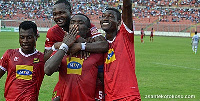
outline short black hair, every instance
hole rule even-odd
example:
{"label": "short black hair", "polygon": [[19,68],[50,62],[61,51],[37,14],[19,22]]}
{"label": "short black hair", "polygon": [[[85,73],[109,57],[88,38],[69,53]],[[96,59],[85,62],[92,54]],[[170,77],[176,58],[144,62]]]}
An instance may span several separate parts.
{"label": "short black hair", "polygon": [[81,13],[78,13],[73,16],[77,15],[80,15],[85,16],[87,20],[86,24],[88,28],[91,28],[91,23],[89,18],[85,15]]}
{"label": "short black hair", "polygon": [[195,31],[195,34],[197,34],[197,31]]}
{"label": "short black hair", "polygon": [[119,12],[120,11],[115,8],[106,8],[106,10],[112,10],[116,12],[117,16],[117,20],[120,20],[121,22],[121,13]]}
{"label": "short black hair", "polygon": [[21,28],[25,30],[27,30],[33,28],[33,33],[34,31],[35,36],[37,36],[37,26],[34,22],[30,21],[22,21],[24,22],[20,23],[19,28],[19,32]]}
{"label": "short black hair", "polygon": [[67,9],[70,11],[71,11],[71,5],[69,1],[67,0],[59,0],[55,2],[55,5],[60,3],[64,3],[65,4]]}

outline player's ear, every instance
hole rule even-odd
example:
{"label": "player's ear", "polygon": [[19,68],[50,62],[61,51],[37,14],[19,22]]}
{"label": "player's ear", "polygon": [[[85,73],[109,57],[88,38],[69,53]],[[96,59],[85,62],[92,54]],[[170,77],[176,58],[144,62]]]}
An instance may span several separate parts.
{"label": "player's ear", "polygon": [[118,27],[121,23],[121,20],[118,20],[117,23]]}

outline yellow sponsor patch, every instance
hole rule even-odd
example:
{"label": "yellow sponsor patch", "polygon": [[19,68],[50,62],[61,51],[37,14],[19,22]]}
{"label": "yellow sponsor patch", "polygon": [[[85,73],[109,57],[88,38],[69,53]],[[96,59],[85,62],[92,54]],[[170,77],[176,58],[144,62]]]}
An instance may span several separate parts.
{"label": "yellow sponsor patch", "polygon": [[108,55],[106,59],[105,63],[108,64],[116,60],[114,50],[113,48],[108,50]]}
{"label": "yellow sponsor patch", "polygon": [[22,65],[16,65],[16,77],[17,79],[30,80],[32,79],[33,67],[34,66]]}
{"label": "yellow sponsor patch", "polygon": [[68,57],[67,60],[67,74],[76,74],[81,75],[82,71],[82,67],[84,59],[81,60],[80,58],[71,57],[71,61],[70,62]]}

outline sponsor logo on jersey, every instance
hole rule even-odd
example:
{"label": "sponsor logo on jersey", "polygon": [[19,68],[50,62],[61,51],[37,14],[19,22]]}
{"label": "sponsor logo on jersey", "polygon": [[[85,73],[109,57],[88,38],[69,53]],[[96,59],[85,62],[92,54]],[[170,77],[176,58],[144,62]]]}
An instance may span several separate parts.
{"label": "sponsor logo on jersey", "polygon": [[34,66],[22,65],[16,65],[16,77],[17,79],[30,80],[32,79],[33,67]]}
{"label": "sponsor logo on jersey", "polygon": [[71,57],[71,61],[70,62],[68,57],[67,60],[67,74],[76,74],[81,75],[82,71],[82,66],[84,59],[81,60],[80,58]]}
{"label": "sponsor logo on jersey", "polygon": [[68,64],[68,68],[73,69],[80,69],[82,66],[80,63],[73,61]]}
{"label": "sponsor logo on jersey", "polygon": [[18,70],[17,73],[17,74],[22,75],[31,75],[33,73],[31,71],[24,69],[20,69],[22,70]]}
{"label": "sponsor logo on jersey", "polygon": [[32,63],[39,63],[39,58],[34,58],[34,62]]}
{"label": "sponsor logo on jersey", "polygon": [[107,58],[106,59],[105,63],[108,64],[116,60],[115,55],[113,47],[112,49],[109,49]]}

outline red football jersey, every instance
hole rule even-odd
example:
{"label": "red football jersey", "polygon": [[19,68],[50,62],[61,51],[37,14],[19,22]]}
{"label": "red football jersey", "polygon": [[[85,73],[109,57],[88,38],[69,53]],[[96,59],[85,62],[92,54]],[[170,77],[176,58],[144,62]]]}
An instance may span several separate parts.
{"label": "red football jersey", "polygon": [[97,78],[98,69],[97,67],[102,64],[103,64],[103,54],[91,54],[89,58],[85,60],[83,58],[81,61],[80,57],[72,57],[70,62],[68,59],[68,56],[65,56],[63,59],[59,68],[59,79],[58,83],[55,88],[57,90],[55,95],[60,96],[60,101],[94,101],[95,97],[96,82]]}
{"label": "red football jersey", "polygon": [[54,44],[54,43],[58,42],[62,42],[64,37],[65,33],[61,27],[60,28],[57,24],[55,25],[49,29],[46,36],[45,49],[50,50],[48,49],[52,49],[51,48]]}
{"label": "red football jersey", "polygon": [[44,74],[44,64],[43,57],[44,57],[43,53],[40,52],[36,50],[34,53],[26,55],[21,51],[21,48],[17,49],[11,49],[7,50],[3,56],[0,61],[0,68],[5,71],[7,71],[7,77],[5,85],[5,92],[4,94],[6,101],[37,101],[40,87],[43,80]]}
{"label": "red football jersey", "polygon": [[105,54],[106,60],[105,59],[104,70],[104,74],[105,100],[107,101],[111,101],[129,96],[134,95],[140,95],[139,92],[136,75],[135,74],[135,60],[134,41],[134,32],[132,31],[123,23],[120,28],[116,37],[114,40],[115,41],[108,41],[109,43],[109,49],[107,54]]}
{"label": "red football jersey", "polygon": [[[50,50],[48,49],[52,49],[51,48],[54,44],[54,43],[58,42],[62,42],[64,37],[65,33],[61,27],[60,28],[57,24],[55,25],[51,28],[48,30],[46,37],[45,45],[45,49]],[[91,26],[91,30],[90,28],[91,34],[87,36],[95,37],[99,35],[103,35],[100,33],[98,33],[98,31],[97,27],[95,27],[92,23]]]}

